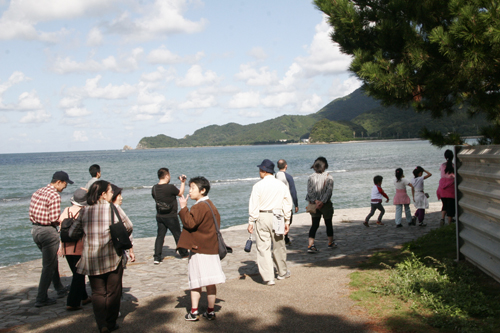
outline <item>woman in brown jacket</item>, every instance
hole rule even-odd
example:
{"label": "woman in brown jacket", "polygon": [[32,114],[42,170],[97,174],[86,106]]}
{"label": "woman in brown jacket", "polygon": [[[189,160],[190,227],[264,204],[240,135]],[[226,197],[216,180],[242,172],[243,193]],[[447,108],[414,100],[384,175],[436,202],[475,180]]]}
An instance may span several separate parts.
{"label": "woman in brown jacket", "polygon": [[203,315],[207,320],[212,320],[216,319],[214,310],[216,297],[216,284],[225,283],[225,276],[222,270],[221,264],[218,252],[218,242],[215,225],[216,222],[220,227],[220,216],[216,208],[207,196],[210,189],[210,183],[205,177],[196,177],[189,180],[189,197],[197,202],[188,211],[187,204],[187,197],[181,196],[179,202],[181,209],[179,213],[183,226],[183,230],[177,244],[178,248],[184,248],[190,250],[188,266],[189,286],[191,290],[191,310],[184,318],[189,321],[197,321],[199,316],[198,306],[201,295],[202,287],[206,287],[208,303],[208,309]]}

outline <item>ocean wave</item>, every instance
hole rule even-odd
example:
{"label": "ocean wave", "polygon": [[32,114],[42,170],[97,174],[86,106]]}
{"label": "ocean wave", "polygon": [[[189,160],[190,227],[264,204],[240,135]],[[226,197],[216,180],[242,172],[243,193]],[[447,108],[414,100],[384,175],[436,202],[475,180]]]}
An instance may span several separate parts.
{"label": "ocean wave", "polygon": [[340,169],[342,170],[337,170],[327,171],[330,173],[340,173],[347,172],[347,170],[346,170]]}
{"label": "ocean wave", "polygon": [[21,198],[2,198],[2,201],[7,202],[15,201],[19,201],[23,199]]}
{"label": "ocean wave", "polygon": [[216,180],[210,182],[212,183],[230,183],[239,182],[252,181],[260,179],[259,177],[250,177],[248,178],[242,178],[230,179]]}

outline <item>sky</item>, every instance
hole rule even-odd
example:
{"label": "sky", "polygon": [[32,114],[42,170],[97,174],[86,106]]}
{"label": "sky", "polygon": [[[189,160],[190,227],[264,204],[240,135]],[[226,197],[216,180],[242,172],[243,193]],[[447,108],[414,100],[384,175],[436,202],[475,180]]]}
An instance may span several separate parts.
{"label": "sky", "polygon": [[16,153],[121,149],[126,145],[135,148],[142,137],[162,134],[176,138],[182,138],[207,125],[222,125],[232,122],[244,125],[263,121],[285,115],[307,115],[318,111],[332,100],[349,94],[360,86],[360,82],[347,71],[351,58],[341,53],[328,35],[331,31],[324,15],[308,0],[66,0],[0,0],[0,153]]}

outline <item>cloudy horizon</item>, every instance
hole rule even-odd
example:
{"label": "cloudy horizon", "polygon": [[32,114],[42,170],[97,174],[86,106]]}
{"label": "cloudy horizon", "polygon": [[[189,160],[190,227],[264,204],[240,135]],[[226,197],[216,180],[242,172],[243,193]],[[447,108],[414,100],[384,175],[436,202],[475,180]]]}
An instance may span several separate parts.
{"label": "cloudy horizon", "polygon": [[139,2],[130,0],[0,0],[0,62],[0,119],[2,146],[0,153],[12,153],[120,149],[126,144],[134,148],[142,137],[161,134],[180,139],[207,125],[222,125],[233,122],[245,125],[264,121],[284,115],[304,115],[316,112],[332,100],[349,94],[360,86],[360,82],[347,71],[351,58],[343,55],[329,38],[330,28],[323,15],[308,1],[274,1],[206,2],[198,0],[147,0]]}

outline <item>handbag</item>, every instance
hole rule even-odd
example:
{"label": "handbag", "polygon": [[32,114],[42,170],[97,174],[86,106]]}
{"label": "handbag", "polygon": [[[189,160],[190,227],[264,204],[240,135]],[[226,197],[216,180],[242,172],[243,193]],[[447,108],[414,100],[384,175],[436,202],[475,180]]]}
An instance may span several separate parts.
{"label": "handbag", "polygon": [[219,256],[221,260],[228,254],[226,253],[231,253],[233,252],[232,248],[226,245],[220,232],[220,229],[217,223],[216,217],[212,208],[208,202],[204,201],[208,206],[210,210],[212,213],[215,226],[218,240],[218,248]]}
{"label": "handbag", "polygon": [[161,202],[156,199],[157,198],[156,191],[156,185],[153,186],[154,196],[154,200],[155,198],[157,212],[160,214],[167,214],[171,212],[173,208],[173,206],[164,202]]}
{"label": "handbag", "polygon": [[[121,256],[124,250],[130,249],[133,246],[130,240],[128,232],[121,218],[117,209],[114,204],[110,203],[111,211],[111,220],[112,222],[109,227],[110,232],[113,245],[118,255]],[[118,218],[119,222],[115,223],[114,218],[115,213]]]}
{"label": "handbag", "polygon": [[316,213],[316,204],[314,203],[309,203],[306,207],[306,212],[311,213]]}
{"label": "handbag", "polygon": [[249,238],[246,242],[244,249],[245,252],[251,252],[252,245],[253,243],[252,239],[252,235],[250,234]]}

